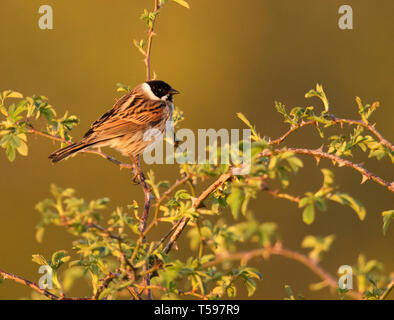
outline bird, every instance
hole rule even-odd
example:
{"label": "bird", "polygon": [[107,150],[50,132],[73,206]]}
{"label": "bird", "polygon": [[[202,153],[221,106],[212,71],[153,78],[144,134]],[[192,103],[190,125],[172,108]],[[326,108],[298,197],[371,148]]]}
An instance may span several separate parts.
{"label": "bird", "polygon": [[163,133],[165,132],[167,120],[171,120],[174,108],[173,96],[180,93],[162,80],[151,80],[138,85],[131,91],[119,99],[112,108],[95,121],[80,141],[71,144],[49,155],[49,158],[54,164],[87,148],[93,148],[110,147],[118,151],[123,155],[129,157],[138,163],[138,157],[144,152],[145,148],[152,144],[155,140],[145,140],[144,137],[145,132],[150,129],[156,129]]}

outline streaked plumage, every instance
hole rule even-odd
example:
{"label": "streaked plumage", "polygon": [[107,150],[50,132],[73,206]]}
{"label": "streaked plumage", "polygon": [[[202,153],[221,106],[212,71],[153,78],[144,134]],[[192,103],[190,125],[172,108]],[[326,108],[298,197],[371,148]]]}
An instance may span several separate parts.
{"label": "streaked plumage", "polygon": [[113,107],[94,122],[89,130],[79,142],[72,144],[53,153],[49,157],[53,163],[60,161],[67,157],[84,149],[90,147],[98,148],[108,146],[115,149],[126,156],[134,157],[143,153],[146,147],[152,143],[152,140],[144,141],[143,137],[146,130],[153,128],[164,132],[167,120],[171,118],[173,110],[173,95],[179,93],[166,83],[158,80],[153,80],[139,85],[130,92],[117,101]]}

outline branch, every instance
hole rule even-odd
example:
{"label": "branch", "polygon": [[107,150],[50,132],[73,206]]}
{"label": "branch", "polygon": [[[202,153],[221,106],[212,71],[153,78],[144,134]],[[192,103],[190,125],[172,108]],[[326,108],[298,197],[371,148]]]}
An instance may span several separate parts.
{"label": "branch", "polygon": [[297,196],[295,196],[285,193],[283,193],[276,189],[277,190],[271,190],[267,189],[266,191],[267,191],[275,198],[279,198],[288,200],[292,202],[299,203],[301,200],[301,198]]}
{"label": "branch", "polygon": [[322,151],[322,148],[315,150],[300,148],[284,148],[271,151],[267,149],[260,153],[260,157],[269,156],[274,153],[278,154],[283,152],[288,151],[292,152],[296,154],[300,154],[312,156],[316,159],[326,158],[332,161],[340,167],[345,166],[349,167],[361,173],[362,175],[362,179],[361,184],[368,180],[372,180],[394,193],[394,182],[388,182],[381,178],[375,174],[365,169],[360,165],[352,162],[348,160],[342,158]]}
{"label": "branch", "polygon": [[116,279],[116,274],[112,273],[110,273],[102,280],[103,282],[99,288],[98,288],[96,292],[92,298],[92,300],[98,300],[101,294],[104,290],[108,288],[111,282]]}
{"label": "branch", "polygon": [[[203,192],[201,194],[198,198],[193,200],[192,208],[197,209],[208,196],[228,180],[234,176],[231,170],[223,174],[212,184]],[[175,230],[169,241],[165,247],[164,252],[168,254],[176,240],[177,240],[184,229],[190,220],[191,218],[183,217],[180,222],[178,226]]]}
{"label": "branch", "polygon": [[287,137],[299,129],[306,126],[311,125],[315,125],[318,123],[315,121],[309,121],[305,122],[301,122],[300,124],[292,126],[290,128],[287,132],[280,137],[274,140],[270,141],[269,142],[270,145],[274,145],[282,143]]}
{"label": "branch", "polygon": [[344,123],[351,125],[356,125],[361,126],[368,129],[371,132],[378,138],[381,144],[385,145],[392,151],[394,151],[394,146],[379,133],[375,127],[375,124],[373,125],[370,124],[361,120],[356,120],[344,119],[333,117],[333,121],[336,123],[340,123],[341,125]]}
{"label": "branch", "polygon": [[[139,160],[139,156],[135,156],[134,158],[132,157],[134,168],[136,170],[136,174],[142,187],[144,194],[144,208],[140,224],[139,226],[140,238],[142,238],[142,243],[146,243],[145,233],[147,225],[147,219],[148,221],[151,199],[151,192],[146,182],[144,175],[140,169]],[[144,282],[146,287],[149,287],[150,283],[150,274],[146,274],[144,277]],[[147,298],[152,301],[152,293],[150,289],[147,289],[146,292]],[[149,270],[149,260],[143,265],[143,271]],[[133,251],[136,253],[136,250]]]}
{"label": "branch", "polygon": [[154,27],[157,15],[160,9],[160,5],[158,4],[158,0],[155,0],[154,9],[153,14],[154,16],[150,24],[150,26],[148,32],[148,43],[147,50],[145,56],[144,62],[146,67],[146,81],[148,81],[151,79],[150,60],[152,47],[153,37],[155,35],[154,31]]}
{"label": "branch", "polygon": [[[120,167],[120,169],[127,168],[125,169],[130,169],[133,167],[131,164],[123,163],[112,157],[102,152],[97,150],[88,149],[84,149],[79,152],[94,154],[98,155],[106,159]],[[63,138],[56,136],[40,131],[29,125],[29,129],[28,133],[34,134],[40,136],[56,141],[68,144],[68,145],[72,144],[72,142]]]}
{"label": "branch", "polygon": [[[332,124],[341,124],[341,126],[344,124],[361,126],[367,129],[377,137],[381,144],[385,145],[392,151],[394,151],[394,146],[378,132],[375,126],[361,120],[356,120],[337,118],[330,114],[330,119],[332,122]],[[274,145],[282,143],[289,135],[293,133],[297,130],[303,127],[311,125],[315,125],[319,124],[315,120],[309,121],[304,122],[304,121],[296,125],[292,126],[287,132],[277,139],[270,141],[269,144]]]}
{"label": "branch", "polygon": [[[360,165],[334,155],[324,152],[320,150],[314,150],[299,148],[287,148],[286,150],[297,154],[301,154],[308,155],[312,156],[316,158],[325,158],[331,160],[336,163],[340,166],[346,166],[351,168],[361,173],[363,177],[362,179],[362,183],[370,179],[381,185],[386,188],[390,191],[394,193],[394,182],[391,183],[384,180],[373,173],[365,169]],[[277,150],[274,152],[282,152]]]}
{"label": "branch", "polygon": [[392,280],[388,285],[386,289],[383,293],[380,298],[380,300],[385,300],[388,296],[394,287],[394,280]]}
{"label": "branch", "polygon": [[0,269],[0,276],[4,278],[5,279],[11,280],[29,287],[52,300],[60,300],[61,298],[56,295],[53,294],[47,290],[43,289],[40,288],[37,284],[25,279],[20,277],[4,271]]}
{"label": "branch", "polygon": [[0,269],[0,276],[4,278],[4,279],[11,280],[13,281],[29,287],[41,294],[52,300],[90,300],[90,298],[72,298],[60,297],[56,295],[45,289],[41,289],[36,283],[30,281],[18,276],[12,274],[7,272]]}
{"label": "branch", "polygon": [[[319,265],[317,261],[312,259],[307,256],[289,249],[283,248],[279,242],[272,247],[257,249],[249,251],[245,251],[241,252],[233,253],[226,252],[216,256],[215,260],[205,263],[202,267],[210,267],[221,263],[225,261],[236,260],[240,260],[246,262],[253,258],[262,257],[266,259],[271,255],[276,255],[285,257],[299,262],[306,266],[310,270],[321,278],[326,285],[334,289],[338,289],[338,284],[335,278],[326,271]],[[359,293],[349,291],[345,293],[350,297],[358,300],[362,299],[362,295]]]}

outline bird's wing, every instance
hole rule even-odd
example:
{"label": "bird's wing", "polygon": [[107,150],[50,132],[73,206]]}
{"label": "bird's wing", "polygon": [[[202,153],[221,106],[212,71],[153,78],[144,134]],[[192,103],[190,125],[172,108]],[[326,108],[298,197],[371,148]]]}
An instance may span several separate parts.
{"label": "bird's wing", "polygon": [[115,104],[113,108],[106,113],[93,123],[89,131],[85,134],[84,138],[97,140],[97,142],[121,136],[125,134],[143,130],[153,125],[154,123],[163,119],[168,111],[165,101],[148,99],[143,95],[135,92],[131,92],[123,97]]}

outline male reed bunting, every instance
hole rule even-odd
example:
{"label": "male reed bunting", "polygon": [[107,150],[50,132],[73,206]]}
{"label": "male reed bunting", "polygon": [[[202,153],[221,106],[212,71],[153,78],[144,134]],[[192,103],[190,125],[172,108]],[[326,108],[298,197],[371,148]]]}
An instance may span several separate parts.
{"label": "male reed bunting", "polygon": [[171,119],[174,107],[173,100],[173,95],[180,93],[163,81],[157,80],[145,82],[135,87],[132,91],[120,98],[112,108],[95,121],[80,141],[65,147],[51,154],[49,157],[54,164],[71,155],[75,154],[86,148],[99,148],[108,146],[133,159],[144,152],[145,148],[155,141],[153,140],[145,140],[144,137],[145,132],[150,129],[157,129],[163,134],[166,128],[166,124],[167,120]]}

